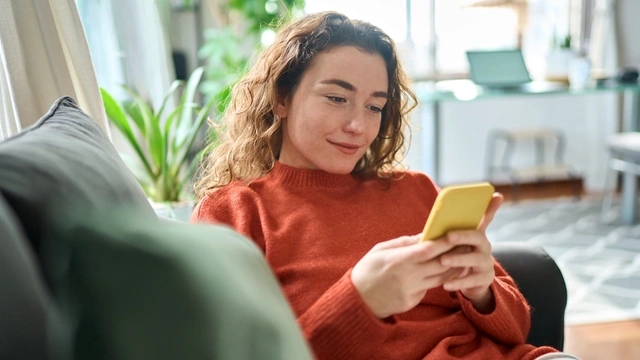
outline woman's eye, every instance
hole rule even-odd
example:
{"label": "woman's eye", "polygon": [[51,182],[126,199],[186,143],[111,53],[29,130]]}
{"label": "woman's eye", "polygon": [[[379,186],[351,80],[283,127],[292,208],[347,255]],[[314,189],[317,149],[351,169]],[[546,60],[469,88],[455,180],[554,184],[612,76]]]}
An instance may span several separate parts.
{"label": "woman's eye", "polygon": [[328,96],[327,98],[333,102],[338,103],[343,103],[347,101],[344,98],[332,96]]}
{"label": "woman's eye", "polygon": [[375,106],[370,106],[369,108],[373,111],[379,113],[381,113],[382,112],[382,108]]}

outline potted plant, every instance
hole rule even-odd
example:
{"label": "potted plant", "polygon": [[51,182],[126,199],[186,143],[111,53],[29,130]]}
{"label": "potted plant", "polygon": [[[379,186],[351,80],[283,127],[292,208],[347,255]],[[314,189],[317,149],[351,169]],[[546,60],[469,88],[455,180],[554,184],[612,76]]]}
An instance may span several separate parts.
{"label": "potted plant", "polygon": [[[134,156],[121,155],[159,214],[179,218],[188,217],[193,203],[191,193],[186,189],[203,154],[209,148],[203,147],[193,157],[189,155],[199,130],[207,119],[215,101],[213,97],[201,108],[196,100],[197,89],[202,77],[204,70],[201,66],[194,71],[186,82],[177,80],[171,85],[160,106],[156,110],[132,88],[123,85],[131,100],[119,102],[103,88],[100,89],[107,116],[131,146]],[[169,112],[165,109],[179,89],[181,93],[175,109]],[[185,214],[178,215],[180,211]]]}
{"label": "potted plant", "polygon": [[270,33],[273,37],[277,28],[282,24],[282,20],[304,9],[305,0],[231,0],[220,2],[210,9],[214,19],[213,23],[216,27],[206,29],[203,33],[203,41],[198,51],[198,57],[207,65],[201,90],[207,98],[213,97],[217,98],[216,105],[218,113],[223,113],[228,103],[231,88],[244,72],[255,54],[259,53],[268,42],[262,43],[270,36],[264,36]]}
{"label": "potted plant", "polygon": [[567,35],[561,38],[554,37],[551,50],[547,56],[546,60],[545,79],[551,81],[555,81],[569,83],[569,68],[571,63],[575,56],[571,44],[571,35]]}

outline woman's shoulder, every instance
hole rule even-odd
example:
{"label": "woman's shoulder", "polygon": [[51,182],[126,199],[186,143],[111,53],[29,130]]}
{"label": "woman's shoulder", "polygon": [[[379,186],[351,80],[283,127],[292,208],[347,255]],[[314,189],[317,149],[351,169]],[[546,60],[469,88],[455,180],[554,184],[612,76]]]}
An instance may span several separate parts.
{"label": "woman's shoulder", "polygon": [[200,202],[210,206],[215,204],[219,205],[228,204],[233,204],[237,205],[248,201],[254,202],[260,197],[257,191],[252,185],[252,183],[243,181],[234,181],[226,185],[212,190],[211,190],[202,198]]}
{"label": "woman's shoulder", "polygon": [[250,185],[250,183],[238,181],[235,181],[224,186],[211,190],[198,200],[193,214],[201,217],[207,214],[222,214],[239,212],[244,212],[250,209],[254,209],[257,202],[259,202],[260,196]]}
{"label": "woman's shoulder", "polygon": [[422,172],[411,170],[404,170],[402,171],[397,171],[391,174],[392,183],[396,183],[409,186],[416,186],[428,188],[433,190],[437,192],[438,188],[433,180],[426,174]]}
{"label": "woman's shoulder", "polygon": [[398,170],[391,173],[385,173],[365,181],[372,185],[374,189],[393,190],[401,192],[407,191],[412,192],[418,191],[424,194],[437,194],[439,190],[438,188],[431,178],[426,174],[422,172],[410,170]]}

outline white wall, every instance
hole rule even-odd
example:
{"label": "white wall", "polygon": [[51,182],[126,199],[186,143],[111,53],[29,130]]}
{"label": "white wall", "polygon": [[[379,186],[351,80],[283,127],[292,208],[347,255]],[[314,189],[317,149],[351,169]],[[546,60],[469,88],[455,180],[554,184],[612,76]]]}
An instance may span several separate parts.
{"label": "white wall", "polygon": [[[464,102],[444,102],[441,107],[441,127],[439,132],[440,146],[440,171],[438,177],[440,185],[479,180],[483,179],[487,134],[491,128],[519,129],[537,127],[553,127],[564,131],[567,141],[566,162],[573,165],[584,174],[586,191],[598,191],[603,189],[606,157],[605,144],[606,138],[618,129],[621,115],[621,96],[610,94],[592,94],[579,96],[557,95],[499,98]],[[640,42],[636,37],[640,32],[640,23],[636,20],[640,12],[640,0],[617,0],[618,31],[621,66],[640,66]],[[431,134],[434,130],[429,105],[425,104],[414,113],[414,122],[419,123],[419,128],[413,132],[413,142],[406,161],[411,168],[433,174],[434,168]],[[518,146],[513,163],[523,165],[534,163],[532,145],[526,143]]]}

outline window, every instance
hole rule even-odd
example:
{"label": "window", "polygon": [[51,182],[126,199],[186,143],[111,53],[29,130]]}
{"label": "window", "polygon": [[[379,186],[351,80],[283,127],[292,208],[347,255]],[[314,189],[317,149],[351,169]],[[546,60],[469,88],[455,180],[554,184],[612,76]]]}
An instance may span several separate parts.
{"label": "window", "polygon": [[[306,9],[308,13],[327,10],[339,11],[350,17],[366,20],[380,27],[390,35],[396,42],[407,71],[415,78],[434,78],[434,71],[444,77],[453,77],[464,76],[468,70],[465,51],[472,49],[489,49],[522,47],[533,77],[543,72],[544,60],[555,37],[564,37],[569,31],[569,0],[537,0],[521,1],[499,0],[486,1],[478,0],[409,0],[394,2],[394,6],[389,6],[389,0],[306,0]],[[502,6],[480,6],[487,3]],[[435,46],[435,51],[430,51],[431,46]]]}

